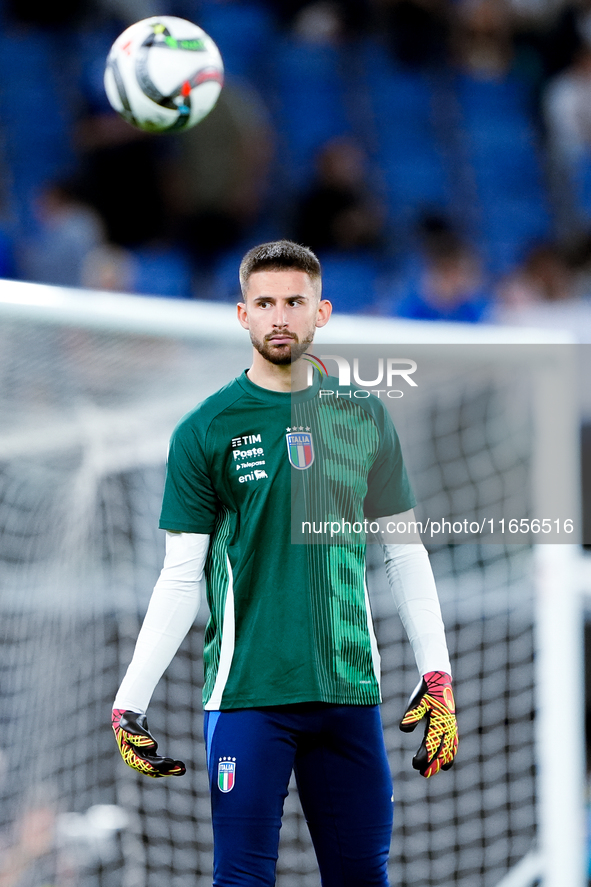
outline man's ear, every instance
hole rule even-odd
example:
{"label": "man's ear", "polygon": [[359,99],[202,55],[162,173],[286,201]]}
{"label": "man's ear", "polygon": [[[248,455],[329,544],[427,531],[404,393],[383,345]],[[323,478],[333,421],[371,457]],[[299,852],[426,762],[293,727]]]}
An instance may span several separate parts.
{"label": "man's ear", "polygon": [[328,299],[321,299],[318,304],[316,324],[315,324],[316,328],[321,328],[327,324],[331,316],[333,305]]}
{"label": "man's ear", "polygon": [[249,325],[248,316],[247,310],[245,302],[238,302],[237,305],[237,314],[238,320],[241,326],[245,329],[249,329]]}

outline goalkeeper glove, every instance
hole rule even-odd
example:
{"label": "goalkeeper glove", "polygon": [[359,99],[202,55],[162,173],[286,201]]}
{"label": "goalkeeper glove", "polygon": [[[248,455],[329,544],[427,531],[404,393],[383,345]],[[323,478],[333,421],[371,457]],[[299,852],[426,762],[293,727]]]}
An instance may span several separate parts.
{"label": "goalkeeper glove", "polygon": [[422,743],[412,761],[413,767],[427,778],[437,773],[440,769],[447,770],[451,768],[458,748],[458,735],[455,711],[455,705],[450,676],[444,672],[434,671],[426,674],[410,699],[399,728],[404,732],[412,732],[422,718],[426,718],[425,732]]}
{"label": "goalkeeper glove", "polygon": [[146,716],[132,711],[126,711],[119,709],[113,709],[112,716],[112,725],[123,760],[131,767],[148,776],[156,778],[172,775],[185,775],[186,769],[183,762],[164,757],[157,754],[157,743],[149,731]]}

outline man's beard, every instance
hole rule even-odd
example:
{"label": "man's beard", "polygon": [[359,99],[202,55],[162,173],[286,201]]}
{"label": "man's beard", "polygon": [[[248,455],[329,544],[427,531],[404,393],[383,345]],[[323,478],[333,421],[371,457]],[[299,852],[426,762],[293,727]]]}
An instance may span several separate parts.
{"label": "man's beard", "polygon": [[288,334],[291,338],[290,344],[274,345],[271,336],[276,334],[272,334],[261,341],[257,339],[251,334],[251,340],[254,347],[261,355],[266,360],[275,365],[289,365],[299,359],[313,341],[313,331],[301,341],[300,341],[296,334]]}

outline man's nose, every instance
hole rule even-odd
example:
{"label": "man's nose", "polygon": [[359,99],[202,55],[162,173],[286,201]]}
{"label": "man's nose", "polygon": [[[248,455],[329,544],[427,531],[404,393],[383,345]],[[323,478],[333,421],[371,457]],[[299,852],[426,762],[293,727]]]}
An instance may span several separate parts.
{"label": "man's nose", "polygon": [[273,326],[278,327],[286,327],[288,324],[285,307],[281,305],[277,305],[275,308],[273,318]]}

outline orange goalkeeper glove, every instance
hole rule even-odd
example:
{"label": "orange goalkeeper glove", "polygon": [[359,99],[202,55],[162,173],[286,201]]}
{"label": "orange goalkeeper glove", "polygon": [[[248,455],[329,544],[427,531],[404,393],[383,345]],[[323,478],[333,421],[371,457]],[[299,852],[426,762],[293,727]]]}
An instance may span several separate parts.
{"label": "orange goalkeeper glove", "polygon": [[131,767],[148,776],[156,778],[173,775],[185,775],[186,768],[183,762],[164,757],[157,754],[157,743],[149,731],[146,716],[132,711],[126,711],[119,709],[113,709],[112,716],[112,725],[123,760]]}
{"label": "orange goalkeeper glove", "polygon": [[427,778],[437,773],[440,769],[447,770],[451,768],[458,748],[458,734],[451,678],[446,672],[434,671],[424,675],[421,683],[411,697],[399,728],[404,732],[412,732],[422,719],[426,718],[424,738],[412,762],[414,768]]}

